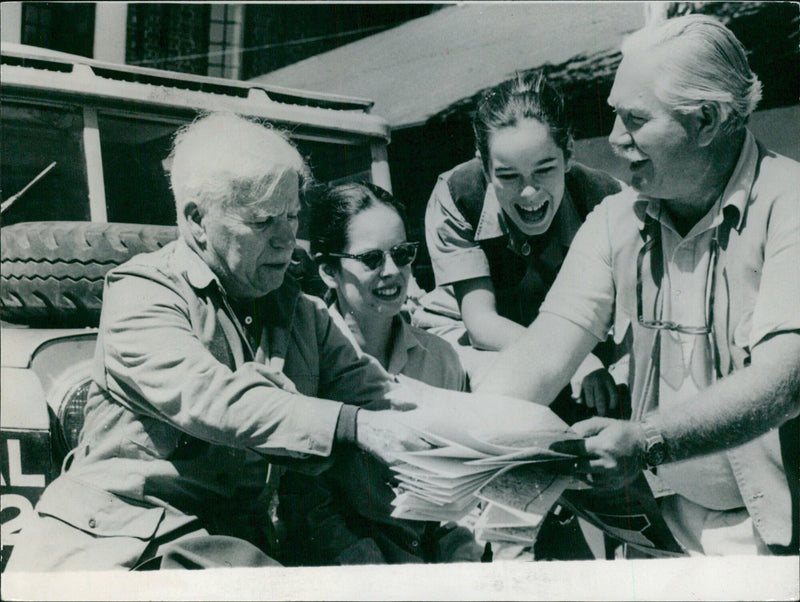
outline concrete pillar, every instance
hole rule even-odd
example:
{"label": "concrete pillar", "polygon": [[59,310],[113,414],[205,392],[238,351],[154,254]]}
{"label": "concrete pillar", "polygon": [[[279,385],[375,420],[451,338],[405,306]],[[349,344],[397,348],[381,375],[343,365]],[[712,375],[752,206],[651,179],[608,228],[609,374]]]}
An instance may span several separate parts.
{"label": "concrete pillar", "polygon": [[241,79],[241,62],[242,57],[241,50],[243,45],[244,35],[244,7],[239,4],[233,6],[234,11],[233,18],[236,24],[233,38],[230,42],[230,67],[226,76],[235,79]]}
{"label": "concrete pillar", "polygon": [[0,40],[5,42],[20,43],[21,39],[22,15],[22,2],[3,2],[0,5]]}
{"label": "concrete pillar", "polygon": [[104,62],[124,64],[126,55],[126,41],[128,6],[128,2],[97,2],[96,6],[94,39],[93,58]]}

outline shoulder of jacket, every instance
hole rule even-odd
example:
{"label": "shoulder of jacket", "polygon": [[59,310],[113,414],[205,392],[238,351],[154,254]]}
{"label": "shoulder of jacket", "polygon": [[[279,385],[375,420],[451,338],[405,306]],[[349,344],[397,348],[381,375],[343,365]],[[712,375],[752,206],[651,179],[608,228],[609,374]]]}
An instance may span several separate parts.
{"label": "shoulder of jacket", "polygon": [[112,279],[127,276],[136,276],[153,279],[176,279],[177,275],[172,268],[172,262],[176,241],[169,243],[162,248],[151,252],[138,254],[121,264],[109,270],[106,277]]}

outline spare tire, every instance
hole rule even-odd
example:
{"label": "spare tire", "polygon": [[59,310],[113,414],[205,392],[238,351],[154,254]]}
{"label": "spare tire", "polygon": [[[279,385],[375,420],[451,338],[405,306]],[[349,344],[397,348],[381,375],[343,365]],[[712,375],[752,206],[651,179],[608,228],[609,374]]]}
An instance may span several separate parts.
{"label": "spare tire", "polygon": [[0,231],[0,240],[2,246],[0,276],[0,318],[9,322],[48,327],[82,326],[96,326],[99,321],[104,277],[106,272],[137,254],[156,250],[177,237],[177,227],[116,223],[68,222],[26,222],[4,227]]}

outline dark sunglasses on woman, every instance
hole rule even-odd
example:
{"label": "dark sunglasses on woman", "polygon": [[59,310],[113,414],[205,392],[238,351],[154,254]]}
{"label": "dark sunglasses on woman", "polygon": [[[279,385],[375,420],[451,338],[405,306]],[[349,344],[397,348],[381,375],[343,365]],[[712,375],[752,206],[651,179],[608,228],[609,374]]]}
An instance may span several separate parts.
{"label": "dark sunglasses on woman", "polygon": [[374,270],[384,267],[386,254],[390,255],[393,261],[397,267],[404,267],[412,263],[416,256],[419,242],[405,242],[394,246],[386,251],[375,249],[358,254],[336,253],[327,253],[325,256],[335,258],[348,258],[358,260],[370,270]]}

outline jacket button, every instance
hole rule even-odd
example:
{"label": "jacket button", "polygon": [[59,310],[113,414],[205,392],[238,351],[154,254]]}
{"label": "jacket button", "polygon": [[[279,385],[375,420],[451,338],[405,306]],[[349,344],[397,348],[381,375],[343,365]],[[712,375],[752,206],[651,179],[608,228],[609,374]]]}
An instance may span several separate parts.
{"label": "jacket button", "polygon": [[413,548],[417,548],[419,546],[419,542],[417,540],[413,540],[411,543],[411,545]]}
{"label": "jacket button", "polygon": [[96,527],[96,521],[94,518],[90,518],[88,522],[88,526],[93,529],[94,528]]}

